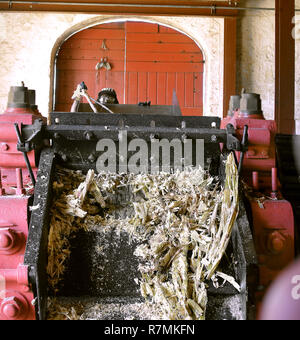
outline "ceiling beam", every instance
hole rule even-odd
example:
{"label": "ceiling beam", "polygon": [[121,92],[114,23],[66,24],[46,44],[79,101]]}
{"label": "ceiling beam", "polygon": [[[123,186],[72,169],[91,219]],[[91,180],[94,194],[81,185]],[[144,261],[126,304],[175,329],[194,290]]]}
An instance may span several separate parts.
{"label": "ceiling beam", "polygon": [[153,15],[190,15],[213,16],[219,16],[224,17],[237,15],[237,10],[234,6],[238,5],[239,1],[232,1],[231,5],[226,1],[210,1],[178,0],[169,1],[163,0],[105,0],[101,1],[89,0],[75,0],[53,1],[46,0],[34,1],[29,0],[25,1],[9,0],[0,2],[0,11],[32,11],[63,12],[74,12],[100,14],[130,14]]}

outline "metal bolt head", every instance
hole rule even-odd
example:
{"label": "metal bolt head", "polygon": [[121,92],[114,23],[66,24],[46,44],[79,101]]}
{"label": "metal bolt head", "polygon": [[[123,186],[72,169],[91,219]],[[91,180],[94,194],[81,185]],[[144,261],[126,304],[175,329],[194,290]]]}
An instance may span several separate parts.
{"label": "metal bolt head", "polygon": [[281,253],[284,249],[286,245],[286,239],[285,235],[281,232],[277,231],[273,231],[269,236],[267,240],[267,247],[269,251],[275,254],[277,254]]}
{"label": "metal bolt head", "polygon": [[93,138],[93,133],[91,132],[86,132],[85,134],[85,138],[88,140],[92,140]]}
{"label": "metal bolt head", "polygon": [[0,150],[3,151],[3,152],[8,150],[9,148],[8,144],[4,143],[1,143],[0,146]]}
{"label": "metal bolt head", "polygon": [[212,135],[211,137],[211,141],[215,143],[216,141],[217,143],[217,136],[216,135]]}
{"label": "metal bolt head", "polygon": [[13,240],[10,234],[2,232],[1,234],[0,232],[0,249],[2,249],[2,250],[10,248],[13,242]]}
{"label": "metal bolt head", "polygon": [[12,297],[8,297],[3,300],[1,304],[0,311],[6,318],[11,319],[17,319],[21,312],[22,308],[22,303],[17,297],[13,296]]}
{"label": "metal bolt head", "polygon": [[11,304],[6,304],[3,308],[3,314],[4,314],[9,318],[14,318],[18,316],[19,310],[18,306],[16,304],[10,303]]}
{"label": "metal bolt head", "polygon": [[94,154],[90,154],[88,158],[88,159],[90,163],[94,163],[96,159],[95,155]]}

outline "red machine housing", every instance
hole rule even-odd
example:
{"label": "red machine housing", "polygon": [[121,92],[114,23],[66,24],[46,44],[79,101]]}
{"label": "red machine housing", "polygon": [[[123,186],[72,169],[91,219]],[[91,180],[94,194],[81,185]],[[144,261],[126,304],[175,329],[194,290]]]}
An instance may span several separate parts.
{"label": "red machine housing", "polygon": [[[32,110],[29,103],[21,104],[16,103],[15,107],[8,107],[6,111],[0,115],[0,320],[35,320],[34,296],[28,280],[28,269],[23,260],[28,233],[29,220],[30,209],[29,208],[32,197],[32,189],[30,178],[23,155],[17,149],[18,140],[14,125],[15,123],[22,124],[33,124],[36,118],[42,118],[37,110]],[[37,165],[35,162],[35,154],[33,150],[27,154],[34,173],[37,173]],[[23,87],[22,91],[27,91],[27,88]]]}
{"label": "red machine housing", "polygon": [[[253,232],[259,266],[259,283],[256,296],[258,306],[268,287],[277,276],[294,258],[294,217],[291,204],[280,196],[280,185],[277,180],[275,139],[276,131],[275,121],[265,120],[262,115],[244,115],[237,109],[233,115],[222,120],[221,128],[226,128],[227,124],[232,124],[241,140],[243,135],[244,127],[248,125],[248,149],[244,155],[242,176],[246,186],[246,194],[250,209]],[[0,319],[8,320],[35,320],[34,296],[28,280],[28,269],[24,264],[23,258],[28,234],[28,228],[30,217],[30,206],[33,192],[30,178],[23,155],[17,149],[18,141],[14,123],[30,125],[37,119],[41,118],[39,112],[25,105],[10,107],[0,116]],[[34,173],[37,172],[36,156],[34,150],[27,154]],[[236,153],[239,161],[241,153]]]}
{"label": "red machine housing", "polygon": [[[258,309],[268,287],[273,282],[280,272],[290,264],[295,259],[294,232],[294,216],[292,206],[287,200],[283,199],[280,190],[280,184],[277,178],[275,137],[276,133],[276,123],[272,120],[265,120],[262,114],[254,115],[243,115],[238,108],[232,116],[225,117],[222,122],[221,127],[225,128],[227,124],[232,124],[235,128],[240,139],[242,139],[244,127],[248,125],[248,151],[245,152],[243,163],[242,178],[245,183],[245,191],[249,205],[253,231],[254,241],[258,258],[259,274],[259,282],[257,287],[256,302]],[[237,158],[240,159],[240,153],[237,153]]]}

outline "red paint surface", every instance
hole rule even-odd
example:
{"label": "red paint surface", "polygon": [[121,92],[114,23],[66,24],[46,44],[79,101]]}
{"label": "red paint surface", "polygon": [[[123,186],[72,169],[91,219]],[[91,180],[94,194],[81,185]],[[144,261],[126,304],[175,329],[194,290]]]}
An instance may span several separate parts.
{"label": "red paint surface", "polygon": [[[153,104],[162,105],[172,105],[173,90],[176,91],[180,106],[184,115],[203,115],[203,54],[197,45],[188,37],[172,29],[155,24],[136,22],[125,22],[99,25],[82,31],[74,35],[64,43],[59,53],[57,64],[57,85],[55,111],[69,111],[72,104],[71,97],[78,83],[84,80],[88,88],[88,92],[93,98],[97,98],[98,92],[105,87],[111,87],[116,90],[120,104],[136,104],[143,101],[149,101]],[[111,70],[102,69],[96,71],[95,66],[101,59],[106,57],[111,66]]]}
{"label": "red paint surface", "polygon": [[[29,213],[29,206],[30,196],[25,192],[24,188],[30,181],[23,154],[17,150],[17,136],[14,127],[14,123],[32,125],[37,117],[33,111],[30,112],[26,109],[15,108],[17,109],[7,109],[4,114],[0,114],[0,320],[30,320],[35,319],[35,308],[32,304],[34,297],[31,287],[28,280],[28,268],[23,263],[26,244],[28,235]],[[28,155],[31,164],[35,173],[37,172],[35,161],[35,154],[32,150]]]}

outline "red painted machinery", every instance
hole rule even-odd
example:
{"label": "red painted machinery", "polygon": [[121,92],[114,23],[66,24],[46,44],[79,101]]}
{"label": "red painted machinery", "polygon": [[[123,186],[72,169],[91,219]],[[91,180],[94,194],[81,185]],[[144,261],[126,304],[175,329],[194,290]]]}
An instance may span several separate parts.
{"label": "red painted machinery", "polygon": [[[0,117],[0,319],[23,319],[28,320],[36,318],[34,287],[30,287],[28,268],[23,261],[28,234],[28,228],[33,201],[33,186],[38,167],[39,154],[37,149],[33,150],[22,139],[22,124],[34,126],[42,123],[43,119],[30,96],[30,91],[24,85],[19,87],[12,87],[9,94],[7,110]],[[245,185],[245,193],[248,209],[259,266],[259,281],[256,285],[256,304],[259,304],[267,288],[275,278],[295,257],[294,244],[295,233],[293,208],[290,203],[282,197],[279,182],[277,178],[276,149],[275,143],[276,125],[274,121],[265,120],[262,113],[259,95],[245,93],[241,96],[231,97],[229,116],[222,121],[221,128],[226,128],[228,124],[232,124],[238,137],[242,142],[246,126],[248,130],[248,149],[241,152],[236,152],[237,159],[243,164],[242,175]],[[54,138],[59,138],[58,133],[54,134]]]}
{"label": "red painted machinery", "polygon": [[222,122],[223,127],[230,123],[235,127],[237,135],[241,138],[245,127],[248,126],[248,149],[243,156],[237,151],[237,158],[243,157],[243,164],[242,177],[245,184],[245,194],[247,198],[252,229],[258,259],[259,275],[259,282],[257,286],[256,299],[256,303],[258,307],[266,291],[269,286],[283,269],[289,265],[295,258],[295,237],[294,214],[292,206],[290,202],[283,198],[281,191],[281,186],[277,174],[277,168],[276,145],[275,141],[276,133],[276,123],[272,120],[265,120],[261,108],[261,102],[259,94],[243,93],[242,96],[232,96],[228,116]]}
{"label": "red painted machinery", "polygon": [[23,260],[28,233],[28,228],[30,216],[30,207],[32,200],[33,188],[31,178],[37,170],[36,156],[36,152],[32,151],[27,153],[27,159],[33,172],[30,177],[24,156],[17,149],[18,138],[16,133],[15,122],[20,126],[23,124],[33,124],[35,120],[42,118],[35,104],[35,90],[29,90],[23,85],[19,87],[12,87],[9,94],[8,103],[6,111],[0,115],[0,160],[0,319],[19,320],[17,319],[28,320],[35,319],[34,298],[28,279],[28,268],[23,264]]}

